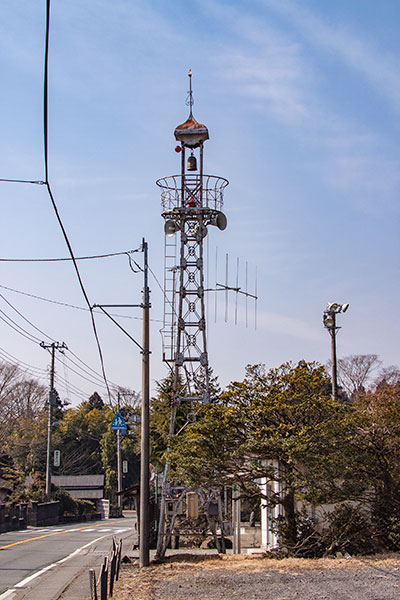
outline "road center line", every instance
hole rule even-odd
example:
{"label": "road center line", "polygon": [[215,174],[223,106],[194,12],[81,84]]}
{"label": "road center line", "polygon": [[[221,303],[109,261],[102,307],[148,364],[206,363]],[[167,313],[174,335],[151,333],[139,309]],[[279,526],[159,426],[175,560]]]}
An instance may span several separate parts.
{"label": "road center line", "polygon": [[[65,562],[78,554],[83,550],[93,544],[109,536],[110,535],[104,535],[89,542],[83,546],[77,549],[69,555],[52,564],[47,566],[21,581],[16,584],[11,588],[0,595],[0,600],[4,600],[12,594],[18,589],[24,587],[28,583],[45,572],[56,566],[61,564]],[[37,537],[32,539],[38,539]]]}
{"label": "road center line", "polygon": [[[63,530],[58,530],[54,532],[22,540],[0,547],[0,551],[1,550],[13,547],[22,544],[29,542],[34,541],[48,537],[58,535],[65,533],[67,533],[71,530],[65,529]],[[75,531],[80,531],[88,529],[92,530],[97,527],[104,527],[104,523],[100,523],[97,525],[91,525],[75,529]],[[120,521],[115,523],[122,522]]]}

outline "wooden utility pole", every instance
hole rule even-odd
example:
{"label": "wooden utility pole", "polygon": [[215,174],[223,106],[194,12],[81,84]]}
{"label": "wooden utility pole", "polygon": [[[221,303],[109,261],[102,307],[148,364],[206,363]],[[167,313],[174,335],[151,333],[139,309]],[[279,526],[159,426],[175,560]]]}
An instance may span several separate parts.
{"label": "wooden utility pole", "polygon": [[55,376],[55,349],[60,350],[67,349],[65,343],[54,342],[50,344],[47,344],[41,341],[40,346],[45,349],[51,349],[50,385],[49,389],[48,412],[48,424],[47,441],[46,464],[46,483],[45,492],[47,501],[50,501],[51,497],[51,467],[52,441],[53,419],[53,407],[55,403],[54,374]]}
{"label": "wooden utility pole", "polygon": [[148,247],[147,243],[143,238],[142,247],[144,255],[144,277],[143,300],[142,306],[143,312],[143,330],[142,353],[142,395],[141,418],[141,458],[140,481],[140,521],[139,530],[140,534],[139,541],[139,567],[145,567],[149,565],[149,536],[150,532],[149,507],[149,413],[150,387],[150,358],[149,333],[150,291],[148,285]]}

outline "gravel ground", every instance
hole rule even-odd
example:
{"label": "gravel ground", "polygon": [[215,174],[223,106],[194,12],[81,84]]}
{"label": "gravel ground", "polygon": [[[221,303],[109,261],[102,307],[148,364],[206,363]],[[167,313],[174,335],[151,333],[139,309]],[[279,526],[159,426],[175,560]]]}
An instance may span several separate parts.
{"label": "gravel ground", "polygon": [[192,556],[188,554],[170,557],[165,563],[140,569],[135,564],[124,566],[112,600],[249,600],[253,599],[276,600],[392,600],[400,598],[400,554],[346,559],[319,559],[315,560],[297,559],[274,560],[248,556]]}

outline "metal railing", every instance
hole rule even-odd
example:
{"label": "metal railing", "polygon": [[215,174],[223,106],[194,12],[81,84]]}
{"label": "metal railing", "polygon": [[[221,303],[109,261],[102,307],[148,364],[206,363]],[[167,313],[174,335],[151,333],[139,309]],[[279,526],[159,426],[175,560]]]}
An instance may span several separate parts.
{"label": "metal railing", "polygon": [[117,540],[113,537],[113,543],[109,555],[105,557],[96,581],[96,576],[95,569],[89,569],[89,575],[91,600],[107,600],[108,598],[113,596],[114,582],[118,580],[120,571],[122,547],[122,540]]}
{"label": "metal railing", "polygon": [[224,188],[230,183],[224,177],[209,175],[204,174],[202,177],[197,174],[195,175],[186,175],[182,181],[182,175],[172,175],[158,179],[156,183],[161,189],[161,198],[162,210],[167,213],[182,206],[186,206],[192,200],[199,204],[199,208],[221,211],[223,206],[223,196]]}

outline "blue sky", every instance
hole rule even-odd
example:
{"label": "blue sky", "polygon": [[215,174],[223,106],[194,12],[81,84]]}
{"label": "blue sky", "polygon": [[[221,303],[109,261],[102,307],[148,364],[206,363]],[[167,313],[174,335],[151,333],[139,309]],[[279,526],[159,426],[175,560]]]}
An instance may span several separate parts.
{"label": "blue sky", "polygon": [[[209,286],[215,285],[215,249],[218,247],[220,280],[225,253],[229,253],[230,279],[234,284],[236,257],[241,261],[240,283],[244,285],[244,265],[247,260],[252,286],[257,268],[259,298],[256,330],[245,327],[244,300],[239,300],[239,324],[234,323],[235,297],[231,297],[229,323],[225,323],[222,299],[215,324],[214,300],[210,297],[208,334],[210,361],[222,384],[243,377],[245,365],[263,362],[270,368],[288,360],[316,360],[324,363],[329,357],[329,337],[322,325],[322,313],[328,301],[350,302],[349,312],[339,317],[338,355],[377,353],[385,366],[399,363],[399,133],[400,87],[399,48],[400,0],[323,0],[185,1],[52,0],[49,86],[49,179],[75,254],[81,256],[136,249],[144,236],[149,243],[150,265],[159,282],[163,277],[163,226],[156,178],[179,172],[179,158],[175,152],[174,127],[186,119],[187,70],[192,68],[196,118],[207,125],[211,136],[205,147],[206,172],[230,179],[224,202],[229,227],[223,232],[212,230],[207,238]],[[45,2],[3,0],[0,28],[1,109],[0,178],[43,180],[42,99]],[[0,258],[42,258],[67,256],[67,251],[44,187],[0,182],[3,211]],[[98,372],[100,368],[88,313],[1,289],[0,294],[49,337],[67,343],[71,350]],[[1,263],[1,286],[81,307],[85,306],[71,263]],[[80,263],[84,283],[92,303],[139,303],[142,278],[130,270],[126,256]],[[116,383],[140,390],[140,354],[104,316],[97,319],[108,378]],[[49,356],[33,341],[29,341],[0,320],[1,350],[38,369],[47,368]],[[161,291],[152,276],[152,382],[168,373],[161,360],[160,322],[163,308]],[[57,373],[85,394],[102,388],[82,379],[60,364]],[[0,309],[39,338],[43,338],[0,297]],[[123,319],[132,335],[141,339],[140,319]],[[77,401],[71,389],[64,394]],[[139,317],[133,309],[126,316]]]}

